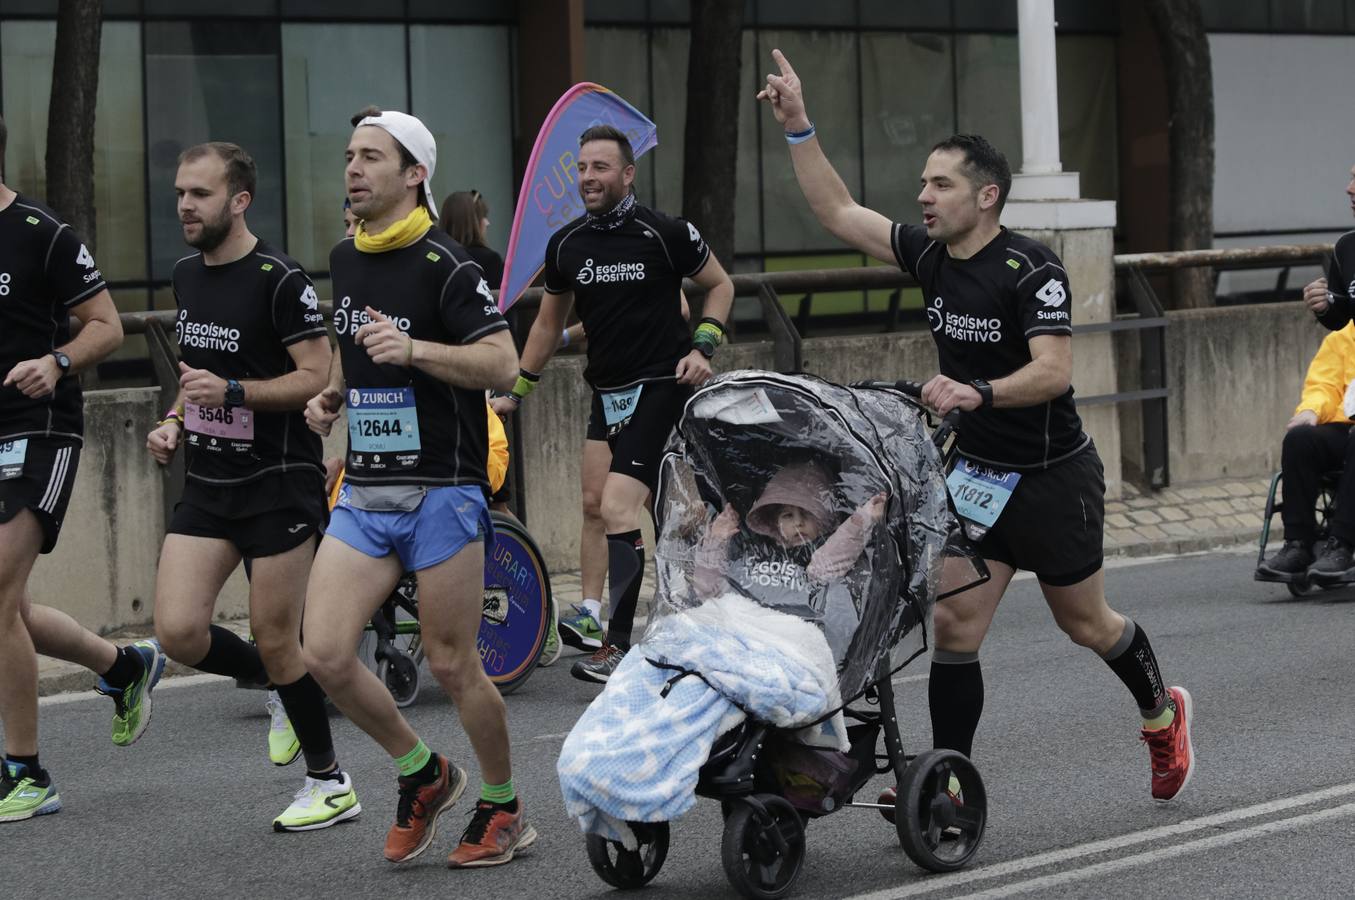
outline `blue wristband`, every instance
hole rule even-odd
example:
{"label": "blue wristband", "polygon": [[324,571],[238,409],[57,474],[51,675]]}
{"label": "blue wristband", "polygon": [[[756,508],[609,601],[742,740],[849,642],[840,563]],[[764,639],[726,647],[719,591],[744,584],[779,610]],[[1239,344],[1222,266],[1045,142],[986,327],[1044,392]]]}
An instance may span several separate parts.
{"label": "blue wristband", "polygon": [[795,132],[785,132],[785,137],[788,143],[792,145],[803,143],[816,135],[816,128],[811,121],[809,128],[803,131]]}

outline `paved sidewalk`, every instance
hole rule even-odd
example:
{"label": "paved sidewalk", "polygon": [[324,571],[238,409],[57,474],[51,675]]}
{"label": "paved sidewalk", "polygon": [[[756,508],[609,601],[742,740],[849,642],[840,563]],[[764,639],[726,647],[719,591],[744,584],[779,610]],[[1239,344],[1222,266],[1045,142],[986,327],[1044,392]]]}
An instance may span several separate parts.
{"label": "paved sidewalk", "polygon": [[[1145,493],[1126,485],[1124,498],[1107,503],[1105,549],[1106,557],[1133,557],[1181,554],[1256,543],[1259,535],[1270,479],[1266,478],[1230,479]],[[81,667],[39,656],[40,695],[90,689],[96,678]],[[552,589],[559,609],[566,611],[582,598],[578,571],[551,573]],[[149,635],[149,628],[123,630],[109,638],[121,644]],[[654,595],[653,569],[650,565],[641,594],[642,599]],[[165,676],[193,673],[191,669],[170,661]],[[243,635],[249,630],[246,622],[222,622]],[[644,600],[639,613],[644,614]]]}

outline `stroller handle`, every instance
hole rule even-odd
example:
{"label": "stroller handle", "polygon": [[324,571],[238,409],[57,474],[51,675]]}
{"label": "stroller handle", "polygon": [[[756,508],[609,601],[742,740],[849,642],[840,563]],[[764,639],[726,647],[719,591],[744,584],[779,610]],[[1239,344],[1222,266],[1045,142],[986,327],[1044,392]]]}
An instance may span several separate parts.
{"label": "stroller handle", "polygon": [[[910,397],[920,400],[923,386],[920,382],[903,379],[893,381],[864,381],[854,382],[849,386],[856,388],[896,390]],[[943,417],[933,436],[933,441],[938,448],[942,448],[956,430],[965,411],[955,407]]]}

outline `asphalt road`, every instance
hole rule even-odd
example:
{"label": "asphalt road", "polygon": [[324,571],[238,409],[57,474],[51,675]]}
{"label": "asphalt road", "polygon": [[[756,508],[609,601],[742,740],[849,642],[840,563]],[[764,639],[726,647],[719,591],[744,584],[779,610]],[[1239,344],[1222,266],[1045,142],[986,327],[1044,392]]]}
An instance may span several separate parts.
{"label": "asphalt road", "polygon": [[[1183,797],[1168,805],[1149,798],[1147,750],[1139,743],[1132,700],[1107,667],[1058,633],[1031,580],[1016,583],[1003,605],[983,654],[988,699],[974,754],[991,798],[988,835],[971,869],[948,876],[925,875],[900,850],[894,830],[869,810],[848,810],[810,824],[809,855],[795,897],[1324,897],[1350,895],[1355,881],[1355,590],[1295,601],[1279,586],[1253,583],[1249,556],[1217,554],[1116,567],[1107,576],[1112,603],[1147,629],[1169,682],[1187,685],[1195,697],[1198,772]],[[394,867],[380,857],[395,805],[394,769],[371,741],[340,718],[333,719],[342,763],[354,776],[364,811],[356,821],[313,834],[274,834],[269,824],[301,782],[303,770],[268,765],[262,695],[201,678],[166,682],[158,692],[151,728],[135,747],[119,750],[108,741],[109,701],[91,694],[53,697],[42,704],[43,760],[56,776],[66,807],[61,814],[1,828],[0,897],[396,897],[468,892],[487,897],[574,898],[610,894],[588,866],[580,834],[563,812],[553,767],[561,741],[595,690],[567,677],[567,657],[508,699],[518,784],[541,838],[528,854],[500,869],[453,873],[442,866],[469,813],[468,799],[444,817],[434,848],[410,865]],[[645,897],[706,898],[732,894],[719,865],[720,812],[704,800],[674,826],[670,858]],[[429,681],[410,717],[430,745],[465,761],[470,753],[451,706]],[[900,673],[898,709],[910,750],[927,744],[925,658]]]}

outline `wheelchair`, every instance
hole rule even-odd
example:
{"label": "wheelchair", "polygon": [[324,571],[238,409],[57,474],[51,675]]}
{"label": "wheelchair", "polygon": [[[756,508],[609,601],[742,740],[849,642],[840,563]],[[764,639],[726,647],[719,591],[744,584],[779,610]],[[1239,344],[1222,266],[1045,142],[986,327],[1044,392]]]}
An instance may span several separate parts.
{"label": "wheelchair", "polygon": [[[1284,500],[1277,500],[1283,480],[1283,472],[1277,472],[1272,479],[1268,493],[1259,542],[1259,549],[1254,580],[1264,582],[1283,583],[1293,597],[1311,596],[1322,591],[1346,586],[1341,584],[1327,585],[1315,585],[1303,574],[1285,576],[1263,573],[1259,568],[1266,557],[1272,522],[1284,510]],[[1316,505],[1316,520],[1317,526],[1315,543],[1320,544],[1328,538],[1330,523],[1335,519],[1337,491],[1341,470],[1324,473],[1321,479],[1321,486]]]}

